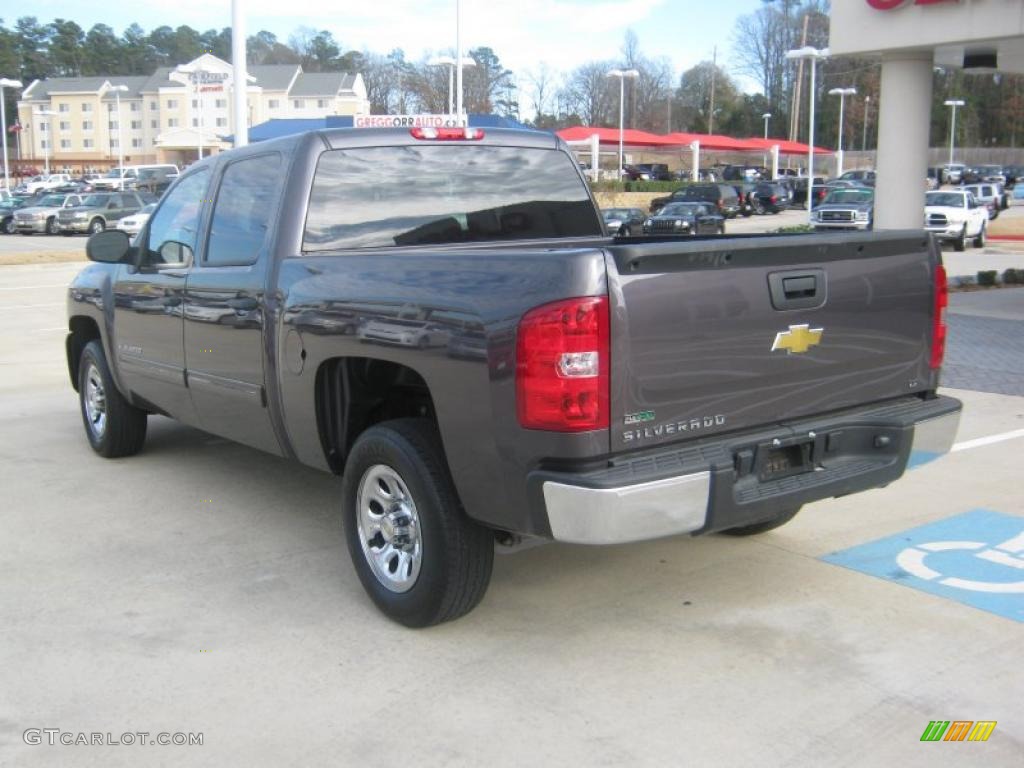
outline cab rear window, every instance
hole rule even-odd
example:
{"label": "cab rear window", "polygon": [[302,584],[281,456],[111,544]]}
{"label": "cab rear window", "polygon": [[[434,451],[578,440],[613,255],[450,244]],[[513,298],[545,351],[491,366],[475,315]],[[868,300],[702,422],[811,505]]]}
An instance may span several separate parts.
{"label": "cab rear window", "polygon": [[533,148],[459,145],[360,148],[332,150],[321,154],[313,183],[302,248],[307,252],[338,249],[532,239],[555,237],[601,237],[603,229],[585,186],[570,157],[561,151]]}

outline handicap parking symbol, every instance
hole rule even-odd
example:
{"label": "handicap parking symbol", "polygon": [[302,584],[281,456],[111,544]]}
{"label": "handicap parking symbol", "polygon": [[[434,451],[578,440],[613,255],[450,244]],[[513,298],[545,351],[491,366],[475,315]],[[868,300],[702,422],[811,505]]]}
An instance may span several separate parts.
{"label": "handicap parking symbol", "polygon": [[825,561],[950,599],[1024,623],[1024,517],[978,509],[911,529],[886,538],[860,545],[824,556]]}

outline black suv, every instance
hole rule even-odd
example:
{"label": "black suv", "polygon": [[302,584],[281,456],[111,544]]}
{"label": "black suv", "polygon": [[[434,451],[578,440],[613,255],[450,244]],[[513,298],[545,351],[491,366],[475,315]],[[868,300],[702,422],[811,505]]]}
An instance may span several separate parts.
{"label": "black suv", "polygon": [[670,197],[656,198],[650,204],[650,213],[656,213],[665,205],[671,202],[703,202],[711,204],[715,210],[726,218],[735,218],[741,210],[739,197],[736,189],[730,185],[722,183],[699,183],[680,188],[674,192]]}
{"label": "black suv", "polygon": [[669,181],[673,180],[673,176],[669,170],[667,164],[653,163],[643,163],[641,164],[635,164],[631,167],[636,171],[643,174],[647,174],[649,180]]}
{"label": "black suv", "polygon": [[760,213],[769,213],[776,214],[790,205],[791,199],[791,193],[786,185],[778,182],[762,182],[757,184],[754,192],[755,200],[755,212]]}

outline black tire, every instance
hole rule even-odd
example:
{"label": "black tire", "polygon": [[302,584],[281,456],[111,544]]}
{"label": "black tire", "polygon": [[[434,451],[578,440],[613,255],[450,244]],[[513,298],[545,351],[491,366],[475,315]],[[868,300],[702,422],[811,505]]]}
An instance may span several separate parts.
{"label": "black tire", "polygon": [[959,252],[963,252],[966,248],[966,241],[967,237],[966,230],[966,223],[960,235],[954,242],[954,247],[955,251]]}
{"label": "black tire", "polygon": [[56,217],[52,217],[47,220],[46,227],[45,231],[47,235],[56,235],[58,232]]}
{"label": "black tire", "polygon": [[631,237],[631,232],[630,227],[626,226],[621,228],[620,226],[619,235],[623,237]]}
{"label": "black tire", "polygon": [[973,239],[973,246],[976,248],[981,248],[985,247],[986,241],[986,231],[987,227],[983,224],[980,230],[978,235]]}
{"label": "black tire", "polygon": [[3,220],[2,226],[2,230],[4,234],[14,234],[16,230],[15,222],[14,221],[13,216]]}
{"label": "black tire", "polygon": [[[488,586],[493,566],[494,541],[492,532],[468,518],[462,508],[445,462],[442,445],[433,424],[425,419],[399,419],[378,424],[365,431],[357,440],[348,458],[342,484],[344,531],[353,565],[366,592],[379,609],[391,619],[408,627],[424,627],[455,619],[469,612],[480,602]],[[395,473],[407,489],[420,524],[410,530],[418,530],[421,541],[419,573],[404,591],[394,591],[377,577],[366,553],[359,528],[360,513],[359,504],[363,478],[380,465]],[[380,532],[366,542],[385,541]]]}
{"label": "black tire", "polygon": [[[111,376],[100,341],[94,340],[86,345],[80,358],[79,371],[79,399],[86,435],[94,451],[105,458],[117,458],[137,454],[142,448],[145,440],[147,424],[147,414],[129,403],[118,390]],[[90,400],[98,384],[100,388],[99,394],[105,421],[99,426],[90,416]],[[95,414],[96,400],[91,403]]]}
{"label": "black tire", "polygon": [[90,235],[105,231],[105,223],[102,218],[96,217],[90,223],[87,232]]}
{"label": "black tire", "polygon": [[745,526],[725,530],[720,532],[732,536],[746,536],[755,535],[769,531],[779,527],[787,523],[793,519],[799,511],[800,507],[789,510],[785,510],[773,519]]}

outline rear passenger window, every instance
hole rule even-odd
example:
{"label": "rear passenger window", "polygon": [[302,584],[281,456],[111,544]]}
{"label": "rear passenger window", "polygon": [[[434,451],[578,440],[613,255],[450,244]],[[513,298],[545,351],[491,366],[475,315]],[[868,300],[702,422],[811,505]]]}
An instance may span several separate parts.
{"label": "rear passenger window", "polygon": [[269,223],[273,219],[282,187],[279,177],[283,158],[278,154],[268,154],[233,162],[224,173],[215,204],[204,264],[211,266],[248,265],[256,263],[264,246]]}

